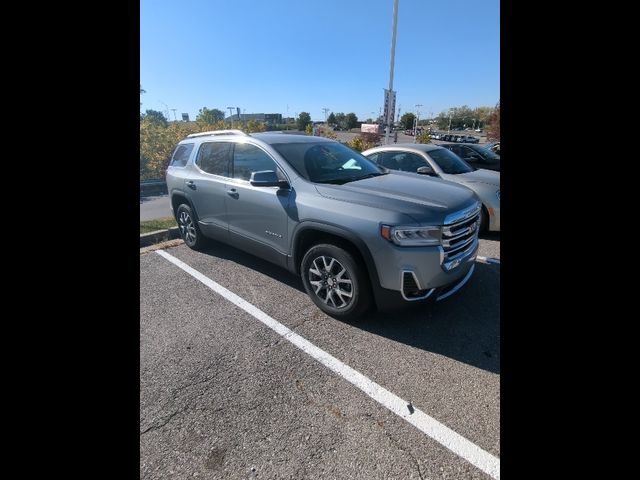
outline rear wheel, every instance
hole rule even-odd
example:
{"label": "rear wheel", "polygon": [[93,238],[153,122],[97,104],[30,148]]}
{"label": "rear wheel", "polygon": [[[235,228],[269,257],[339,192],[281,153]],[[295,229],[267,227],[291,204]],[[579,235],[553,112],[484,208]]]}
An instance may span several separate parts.
{"label": "rear wheel", "polygon": [[176,214],[176,218],[181,236],[187,246],[195,250],[198,250],[202,248],[206,245],[206,238],[202,235],[194,216],[191,207],[185,204],[181,204],[178,208]]}
{"label": "rear wheel", "polygon": [[365,273],[366,271],[350,253],[343,249],[331,244],[320,244],[309,249],[302,259],[301,269],[303,283],[308,294],[317,306],[323,311],[333,317],[344,320],[349,320],[357,318],[364,314],[372,304],[369,281]]}

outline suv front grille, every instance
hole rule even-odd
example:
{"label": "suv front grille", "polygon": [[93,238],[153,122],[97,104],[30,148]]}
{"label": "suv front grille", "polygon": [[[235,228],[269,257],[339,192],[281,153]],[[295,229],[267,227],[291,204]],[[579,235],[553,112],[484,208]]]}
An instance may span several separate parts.
{"label": "suv front grille", "polygon": [[442,231],[442,245],[444,254],[443,263],[445,270],[449,270],[456,267],[460,262],[456,260],[463,258],[468,252],[474,248],[477,242],[479,229],[481,205],[478,203],[471,207],[451,215],[446,218]]}

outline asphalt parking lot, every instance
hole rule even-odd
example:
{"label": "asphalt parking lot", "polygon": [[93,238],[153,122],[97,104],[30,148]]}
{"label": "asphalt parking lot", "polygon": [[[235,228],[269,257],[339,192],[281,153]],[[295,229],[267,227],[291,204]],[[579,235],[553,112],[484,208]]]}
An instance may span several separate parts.
{"label": "asphalt parking lot", "polygon": [[[246,479],[273,478],[362,478],[470,479],[499,478],[500,436],[500,234],[490,234],[481,239],[474,275],[458,293],[439,303],[407,311],[373,314],[359,322],[346,323],[324,315],[308,298],[298,278],[262,260],[228,246],[214,244],[204,252],[194,252],[182,244],[172,248],[140,254],[140,473],[143,479],[176,478]],[[405,402],[407,411],[399,415],[348,380],[264,324],[255,315],[272,319]],[[168,259],[175,258],[265,313],[248,313]],[[433,418],[452,431],[438,440],[411,423],[412,415]],[[490,475],[472,463],[478,451],[493,464]],[[460,438],[469,443],[455,454]]]}

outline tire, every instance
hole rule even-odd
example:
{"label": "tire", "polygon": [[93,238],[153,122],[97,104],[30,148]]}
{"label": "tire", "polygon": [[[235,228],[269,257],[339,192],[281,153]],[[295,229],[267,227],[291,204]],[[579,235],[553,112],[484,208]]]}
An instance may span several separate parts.
{"label": "tire", "polygon": [[307,293],[313,301],[322,311],[335,318],[342,320],[353,320],[363,315],[372,305],[371,289],[365,267],[360,264],[350,253],[339,247],[331,244],[318,244],[309,249],[304,256],[301,263],[301,273],[304,286]]}
{"label": "tire", "polygon": [[481,209],[480,220],[479,231],[484,234],[485,233],[489,232],[489,216],[488,212],[484,206],[484,204]]}
{"label": "tire", "polygon": [[202,234],[200,230],[197,222],[190,206],[182,203],[178,208],[176,214],[176,219],[180,232],[181,237],[187,246],[194,250],[199,250],[205,247],[207,240]]}

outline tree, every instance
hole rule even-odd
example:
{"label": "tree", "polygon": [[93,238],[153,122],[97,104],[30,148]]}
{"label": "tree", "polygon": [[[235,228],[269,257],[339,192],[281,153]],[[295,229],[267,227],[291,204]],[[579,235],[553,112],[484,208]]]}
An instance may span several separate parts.
{"label": "tree", "polygon": [[345,118],[347,130],[358,127],[358,119],[356,114],[354,113],[348,113]]}
{"label": "tree", "polygon": [[335,125],[336,123],[336,118],[333,112],[328,116],[327,121],[327,123],[330,125]]}
{"label": "tree", "polygon": [[167,120],[162,112],[148,109],[142,116],[142,121],[148,124],[153,124],[166,127],[168,123]]}
{"label": "tree", "polygon": [[[140,95],[145,94],[143,93],[147,93],[146,92],[141,86],[140,84]],[[140,104],[140,108],[142,104],[142,103],[141,101]],[[141,118],[142,120],[142,117]]]}
{"label": "tree", "polygon": [[342,129],[346,129],[346,117],[344,113],[340,112],[340,113],[335,114],[335,117],[337,125]]}
{"label": "tree", "polygon": [[419,133],[416,138],[416,142],[422,144],[426,144],[431,143],[431,137],[429,133],[425,130],[421,132],[423,133]]}
{"label": "tree", "polygon": [[500,142],[500,103],[499,101],[494,110],[488,119],[487,124],[487,140]]}
{"label": "tree", "polygon": [[205,107],[200,109],[198,114],[196,118],[196,122],[200,124],[211,125],[216,123],[216,122],[224,120],[224,112],[220,110],[215,108],[211,110]]}
{"label": "tree", "polygon": [[402,126],[405,130],[412,130],[414,127],[415,118],[416,118],[414,114],[410,112],[407,112],[401,116],[400,122]]}
{"label": "tree", "polygon": [[301,112],[298,117],[297,122],[297,126],[298,130],[302,131],[306,131],[306,129],[307,125],[311,124],[311,118],[309,113],[307,112]]}

